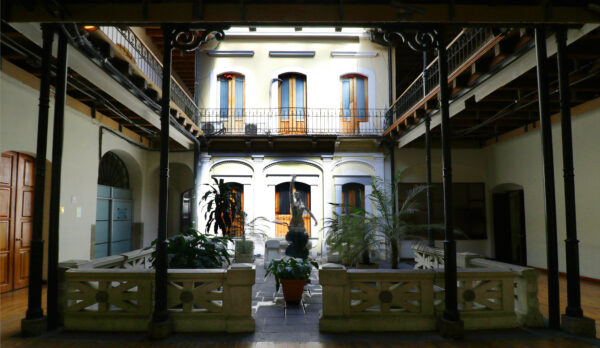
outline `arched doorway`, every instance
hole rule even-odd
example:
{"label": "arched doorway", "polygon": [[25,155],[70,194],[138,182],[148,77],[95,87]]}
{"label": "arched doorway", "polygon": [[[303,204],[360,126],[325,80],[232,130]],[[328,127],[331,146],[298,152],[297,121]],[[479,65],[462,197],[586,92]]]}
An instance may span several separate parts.
{"label": "arched doorway", "polygon": [[33,222],[33,212],[35,177],[35,161],[33,157],[25,154],[13,152],[5,152],[1,154],[0,171],[0,293],[28,286],[29,268],[30,242],[32,238]]}
{"label": "arched doorway", "polygon": [[524,192],[522,186],[514,184],[504,184],[495,187],[492,191],[493,197],[493,221],[495,252],[495,257],[498,261],[526,266],[527,262],[525,218]]}
{"label": "arched doorway", "polygon": [[[275,219],[280,222],[289,223],[291,219],[290,202],[290,191],[289,193],[290,185],[289,181],[279,184],[275,188]],[[299,192],[301,199],[306,207],[310,210],[311,208],[311,201],[310,197],[311,191],[309,185],[303,183],[295,182],[294,185],[294,192]],[[285,237],[288,231],[287,225],[281,224],[276,224],[276,237]],[[303,216],[304,224],[307,234],[311,237],[311,232],[310,215],[306,212]]]}
{"label": "arched doorway", "polygon": [[94,233],[94,245],[92,258],[97,258],[120,254],[132,250],[133,205],[132,194],[130,188],[129,173],[125,164],[115,153],[108,151],[100,160],[98,180],[96,222]]}

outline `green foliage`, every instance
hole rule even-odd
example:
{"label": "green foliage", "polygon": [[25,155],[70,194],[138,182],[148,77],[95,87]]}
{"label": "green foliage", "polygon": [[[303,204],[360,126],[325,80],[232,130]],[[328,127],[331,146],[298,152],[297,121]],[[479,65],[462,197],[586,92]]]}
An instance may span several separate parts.
{"label": "green foliage", "polygon": [[[371,226],[372,220],[367,219],[367,213],[361,208],[345,205],[344,209],[347,213],[338,214],[337,209],[333,213],[333,217],[325,220],[325,227],[328,231],[326,242],[330,250],[339,252],[347,263],[351,265],[361,262],[366,264],[370,263],[370,252],[378,248],[382,242],[377,235],[377,229]],[[337,208],[342,207],[340,204],[332,204]]]}
{"label": "green foliage", "polygon": [[250,236],[259,236],[264,239],[267,238],[267,227],[264,223],[269,223],[269,220],[261,216],[255,218],[251,220],[248,219],[247,213],[241,211],[241,221],[244,227],[242,236],[242,240],[245,240],[247,235]]}
{"label": "green foliage", "polygon": [[276,283],[276,290],[279,291],[280,283],[280,279],[289,280],[299,280],[301,279],[308,280],[311,273],[312,267],[318,268],[318,263],[311,260],[300,260],[293,258],[284,258],[282,259],[275,259],[270,262],[266,270],[265,278],[272,274],[274,275]]}
{"label": "green foliage", "polygon": [[[227,244],[231,240],[226,237],[209,237],[193,229],[187,231],[168,238],[167,242],[168,264],[168,268],[179,269],[214,268],[221,268],[224,264],[231,265]],[[152,265],[156,269],[157,256],[154,250],[151,259]],[[153,240],[151,247],[156,247],[157,240]]]}
{"label": "green foliage", "polygon": [[214,185],[209,185],[210,189],[202,196],[202,201],[206,201],[205,212],[205,218],[207,222],[206,227],[206,233],[211,233],[211,229],[214,234],[218,234],[219,229],[223,235],[230,237],[231,227],[236,217],[240,214],[241,208],[237,193],[234,191],[234,187],[232,183],[225,183],[223,179],[218,180],[213,177]]}
{"label": "green foliage", "polygon": [[[372,177],[372,192],[370,195],[373,205],[373,210],[377,212],[377,215],[370,215],[369,220],[385,238],[386,242],[391,249],[391,258],[392,268],[397,268],[399,256],[398,243],[407,237],[421,238],[423,231],[427,231],[428,225],[418,225],[410,223],[407,219],[420,210],[420,206],[417,197],[427,189],[427,185],[417,185],[407,192],[406,197],[399,197],[401,202],[398,207],[395,206],[398,184],[402,175],[402,172],[396,175],[392,181],[391,187],[387,188],[382,179],[378,178]],[[435,225],[431,225],[430,228],[440,228],[440,226]]]}

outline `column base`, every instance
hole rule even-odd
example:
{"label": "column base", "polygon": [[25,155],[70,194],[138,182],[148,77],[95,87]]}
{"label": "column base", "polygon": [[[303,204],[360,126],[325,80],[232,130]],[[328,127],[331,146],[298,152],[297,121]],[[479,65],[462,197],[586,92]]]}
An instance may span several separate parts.
{"label": "column base", "polygon": [[150,339],[158,340],[166,338],[170,335],[173,330],[173,324],[171,319],[167,319],[161,322],[157,322],[151,321],[148,327],[148,335]]}
{"label": "column base", "polygon": [[40,317],[42,318],[30,319],[24,318],[21,322],[21,334],[26,337],[40,336],[47,328],[47,324],[46,317]]}
{"label": "column base", "polygon": [[442,337],[447,338],[452,338],[456,339],[464,337],[464,323],[462,320],[454,321],[447,320],[442,317],[440,317],[438,321],[438,330]]}
{"label": "column base", "polygon": [[561,324],[562,330],[570,334],[585,337],[596,338],[596,333],[595,320],[587,317],[575,317],[564,314],[561,316],[562,326]]}

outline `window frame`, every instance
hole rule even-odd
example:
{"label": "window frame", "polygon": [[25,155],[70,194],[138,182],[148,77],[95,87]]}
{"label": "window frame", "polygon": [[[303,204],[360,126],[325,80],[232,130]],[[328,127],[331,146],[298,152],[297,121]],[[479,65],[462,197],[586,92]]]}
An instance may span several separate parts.
{"label": "window frame", "polygon": [[[225,120],[229,119],[230,116],[234,116],[235,119],[243,119],[245,114],[245,75],[235,72],[224,72],[217,76],[217,83],[219,111],[218,114],[220,119]],[[236,103],[238,96],[236,92],[236,83],[239,78],[242,82],[242,104],[241,108],[236,108]],[[222,105],[222,96],[221,94],[222,84],[226,79],[228,82],[228,98],[227,107]],[[227,110],[226,114],[223,110]]]}
{"label": "window frame", "polygon": [[[349,73],[340,76],[340,116],[347,121],[350,121],[354,117],[357,122],[368,122],[369,118],[368,107],[368,77],[364,75],[356,73]],[[356,90],[357,79],[362,79],[364,82],[364,108],[359,110],[363,110],[364,114],[360,116],[357,104],[358,100],[357,89]],[[349,108],[344,110],[344,86],[343,88],[344,79],[350,79],[349,96]],[[350,114],[347,118],[345,115],[345,110],[349,110]]]}

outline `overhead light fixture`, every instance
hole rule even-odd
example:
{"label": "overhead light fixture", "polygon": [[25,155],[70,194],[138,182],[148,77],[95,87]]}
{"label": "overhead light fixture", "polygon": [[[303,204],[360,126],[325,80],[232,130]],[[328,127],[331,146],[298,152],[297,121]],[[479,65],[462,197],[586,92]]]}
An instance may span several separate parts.
{"label": "overhead light fixture", "polygon": [[229,51],[217,50],[206,50],[207,55],[215,57],[253,57],[254,55],[254,51],[250,50],[233,50]]}
{"label": "overhead light fixture", "polygon": [[376,57],[379,53],[375,51],[331,51],[331,56],[334,57],[358,57],[369,58]]}
{"label": "overhead light fixture", "polygon": [[299,58],[303,58],[314,57],[315,55],[315,51],[270,51],[269,54],[270,57],[280,57]]}
{"label": "overhead light fixture", "polygon": [[99,28],[98,26],[90,25],[85,25],[84,24],[83,29],[89,32],[92,32],[98,30]]}

